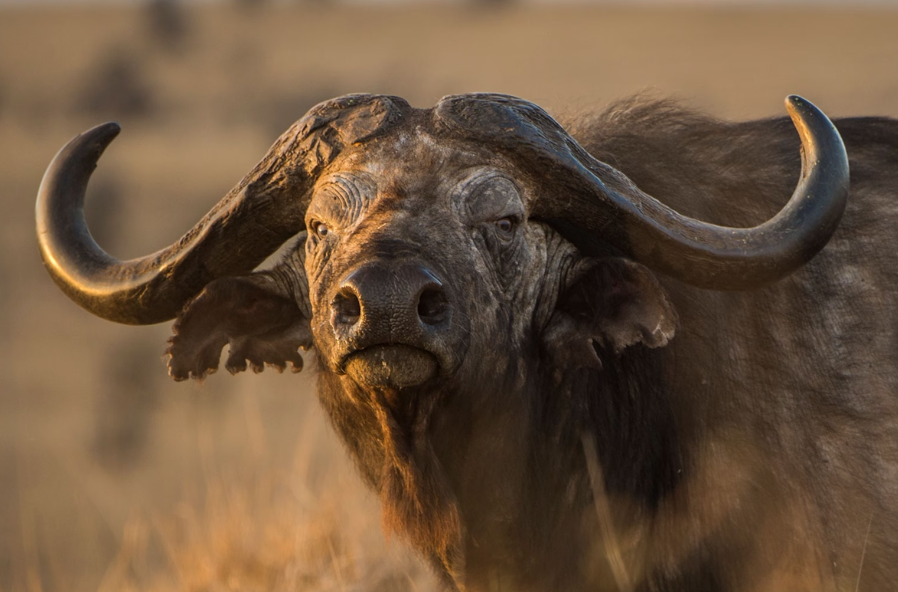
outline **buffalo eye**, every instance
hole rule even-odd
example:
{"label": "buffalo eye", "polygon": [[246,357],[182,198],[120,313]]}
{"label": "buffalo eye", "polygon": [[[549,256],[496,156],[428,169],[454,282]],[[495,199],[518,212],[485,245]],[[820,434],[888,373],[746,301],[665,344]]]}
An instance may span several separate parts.
{"label": "buffalo eye", "polygon": [[510,218],[507,217],[496,220],[494,223],[496,227],[500,233],[507,236],[511,234],[514,229],[514,221]]}

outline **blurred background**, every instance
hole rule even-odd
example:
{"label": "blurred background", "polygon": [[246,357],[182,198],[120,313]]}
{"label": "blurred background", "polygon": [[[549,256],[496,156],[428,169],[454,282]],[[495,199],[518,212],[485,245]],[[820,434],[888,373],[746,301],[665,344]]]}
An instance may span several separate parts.
{"label": "blurred background", "polygon": [[248,172],[279,134],[320,100],[351,92],[395,93],[424,108],[446,94],[480,91],[511,93],[535,101],[556,115],[596,110],[616,99],[643,91],[675,98],[720,117],[738,119],[781,115],[786,94],[801,93],[833,116],[898,114],[898,8],[895,3],[640,2],[634,5],[488,0],[407,3],[348,0],[181,2],[177,0],[134,0],[102,3],[0,0],[0,361],[0,592],[143,590],[434,590],[434,581],[400,541],[383,541],[377,502],[361,485],[316,404],[310,374],[214,375],[201,385],[168,380],[162,356],[170,326],[124,327],[93,318],[63,297],[43,271],[34,238],[33,202],[44,169],[57,150],[74,135],[102,121],[118,120],[124,131],[101,161],[88,193],[88,220],[98,242],[120,259],[142,255],[171,244]]}

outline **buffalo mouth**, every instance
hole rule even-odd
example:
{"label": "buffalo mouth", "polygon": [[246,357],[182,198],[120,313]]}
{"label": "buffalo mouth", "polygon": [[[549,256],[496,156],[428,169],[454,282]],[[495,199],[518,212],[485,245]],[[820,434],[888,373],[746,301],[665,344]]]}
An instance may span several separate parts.
{"label": "buffalo mouth", "polygon": [[401,344],[384,344],[369,347],[353,352],[346,357],[342,365],[344,372],[360,385],[369,387],[398,389],[418,386],[436,376],[439,370],[439,364],[435,354],[417,347]]}

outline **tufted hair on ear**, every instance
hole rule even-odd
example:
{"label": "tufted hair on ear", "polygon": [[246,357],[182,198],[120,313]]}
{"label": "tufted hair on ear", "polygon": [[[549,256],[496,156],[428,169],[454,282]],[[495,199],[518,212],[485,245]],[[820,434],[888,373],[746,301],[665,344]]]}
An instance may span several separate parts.
{"label": "tufted hair on ear", "polygon": [[212,282],[187,306],[175,323],[168,351],[170,376],[179,381],[190,377],[200,380],[217,370],[223,346],[231,346],[225,368],[233,374],[247,370],[247,361],[251,369],[258,374],[266,365],[282,372],[289,363],[293,373],[303,370],[303,360],[298,350],[312,348],[312,338],[308,320],[290,294],[284,292],[269,272],[260,272],[247,276],[221,278]]}
{"label": "tufted hair on ear", "polygon": [[602,369],[601,351],[609,350],[615,354],[621,354],[626,348],[639,344],[652,348],[663,347],[674,337],[678,315],[652,272],[642,265],[623,258],[608,257],[588,260],[575,272],[562,292],[555,311],[544,332],[544,345],[561,367]]}

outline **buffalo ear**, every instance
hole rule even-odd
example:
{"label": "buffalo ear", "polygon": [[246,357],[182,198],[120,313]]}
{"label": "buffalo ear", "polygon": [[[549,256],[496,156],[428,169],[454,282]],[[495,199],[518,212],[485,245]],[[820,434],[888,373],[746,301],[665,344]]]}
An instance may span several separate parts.
{"label": "buffalo ear", "polygon": [[544,341],[551,354],[560,364],[555,367],[580,367],[603,368],[599,352],[610,351],[617,355],[628,347],[640,343],[650,348],[664,347],[674,335],[677,322],[677,315],[665,292],[652,272],[643,266],[626,259],[609,257],[583,263],[562,291],[555,309],[544,334]]}
{"label": "buffalo ear", "polygon": [[233,374],[247,369],[247,360],[254,372],[261,372],[266,364],[281,372],[290,363],[292,372],[299,372],[303,366],[303,360],[297,349],[311,347],[312,341],[309,322],[293,299],[279,287],[264,272],[248,276],[221,278],[209,283],[197,297],[189,303],[173,325],[173,336],[169,339],[169,374],[178,381],[192,377],[200,380],[217,370],[223,346],[229,343],[230,351],[226,365],[227,370]]}

